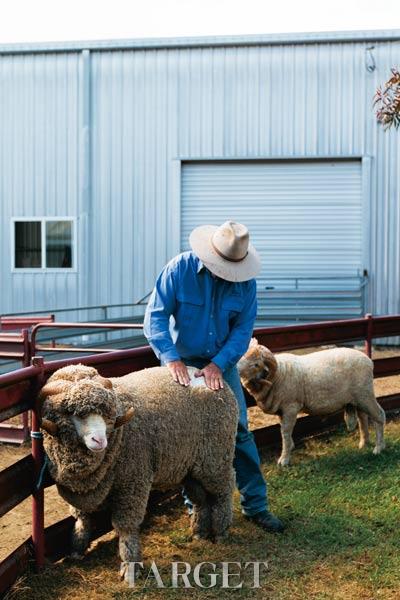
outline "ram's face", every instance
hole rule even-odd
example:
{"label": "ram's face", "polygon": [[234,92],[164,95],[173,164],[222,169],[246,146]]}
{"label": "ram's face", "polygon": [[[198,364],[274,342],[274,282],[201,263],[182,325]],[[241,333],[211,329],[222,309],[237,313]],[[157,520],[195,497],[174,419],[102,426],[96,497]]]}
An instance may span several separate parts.
{"label": "ram's face", "polygon": [[70,416],[74,425],[78,436],[88,449],[94,452],[100,452],[106,448],[108,443],[107,438],[107,424],[105,420],[100,414],[91,413],[85,417],[79,417],[75,415]]}
{"label": "ram's face", "polygon": [[263,379],[267,380],[275,374],[276,370],[276,360],[272,352],[267,348],[259,344],[255,338],[253,338],[247,351],[238,363],[238,368],[240,376],[243,380],[251,381],[255,381]]}
{"label": "ram's face", "polygon": [[74,426],[79,439],[91,452],[99,452],[103,450],[107,447],[107,438],[113,430],[116,419],[116,404],[115,395],[110,381],[105,379],[101,381],[85,380],[79,381],[73,384],[66,393],[63,400],[63,408],[67,410]]}
{"label": "ram's face", "polygon": [[97,375],[97,377],[80,379],[73,381],[58,379],[48,382],[40,392],[43,399],[42,414],[42,428],[53,436],[57,437],[61,443],[71,444],[71,440],[78,441],[93,453],[104,451],[107,447],[109,435],[117,428],[130,420],[133,415],[133,408],[128,409],[123,415],[117,415],[117,399],[111,381]]}

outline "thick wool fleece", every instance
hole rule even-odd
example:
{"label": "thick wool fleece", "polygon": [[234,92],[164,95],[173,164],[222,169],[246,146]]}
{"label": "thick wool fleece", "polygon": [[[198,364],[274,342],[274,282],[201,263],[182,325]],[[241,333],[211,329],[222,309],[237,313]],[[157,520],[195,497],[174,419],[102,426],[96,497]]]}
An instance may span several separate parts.
{"label": "thick wool fleece", "polygon": [[[205,490],[216,497],[232,489],[234,448],[238,416],[236,399],[228,386],[216,393],[204,387],[184,387],[174,382],[166,367],[157,367],[136,372],[123,377],[106,380],[99,376],[96,370],[82,365],[61,368],[48,381],[42,392],[42,416],[58,424],[58,432],[55,437],[45,434],[45,448],[50,461],[50,471],[56,482],[61,496],[74,507],[86,513],[91,513],[107,505],[112,507],[114,526],[128,533],[136,527],[137,519],[131,518],[133,514],[144,514],[150,488],[165,490],[176,486],[187,478],[199,481]],[[97,453],[90,452],[78,437],[70,415],[84,416],[92,412],[100,414],[106,419],[108,443],[107,449]],[[132,406],[135,412],[132,420],[118,429],[113,430],[114,420]]]}

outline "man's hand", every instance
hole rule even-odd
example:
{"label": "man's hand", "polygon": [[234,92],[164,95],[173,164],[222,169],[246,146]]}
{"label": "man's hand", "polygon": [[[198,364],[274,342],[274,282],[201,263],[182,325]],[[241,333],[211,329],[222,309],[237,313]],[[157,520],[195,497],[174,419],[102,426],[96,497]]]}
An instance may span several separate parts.
{"label": "man's hand", "polygon": [[179,361],[174,361],[166,363],[166,367],[167,366],[175,382],[179,383],[184,386],[188,386],[190,383],[190,379],[186,365],[182,361],[178,360]]}
{"label": "man's hand", "polygon": [[197,377],[203,376],[205,380],[207,387],[213,390],[223,389],[224,386],[222,372],[220,368],[219,368],[215,363],[211,362],[201,370],[197,370],[194,375]]}

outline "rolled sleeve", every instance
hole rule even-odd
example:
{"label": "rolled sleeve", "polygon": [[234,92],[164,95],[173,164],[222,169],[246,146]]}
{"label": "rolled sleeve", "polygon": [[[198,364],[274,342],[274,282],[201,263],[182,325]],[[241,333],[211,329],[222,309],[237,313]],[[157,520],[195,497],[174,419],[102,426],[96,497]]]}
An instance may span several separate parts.
{"label": "rolled sleeve", "polygon": [[218,353],[212,358],[212,362],[214,363],[223,371],[234,366],[248,349],[249,344],[252,334],[257,311],[256,283],[254,279],[248,294],[243,308],[234,321],[229,335],[224,345]]}
{"label": "rolled sleeve", "polygon": [[146,309],[144,321],[144,334],[156,355],[163,363],[181,359],[174,344],[169,329],[169,324],[170,318],[175,309],[176,301],[173,270],[167,265],[160,274],[157,280]]}

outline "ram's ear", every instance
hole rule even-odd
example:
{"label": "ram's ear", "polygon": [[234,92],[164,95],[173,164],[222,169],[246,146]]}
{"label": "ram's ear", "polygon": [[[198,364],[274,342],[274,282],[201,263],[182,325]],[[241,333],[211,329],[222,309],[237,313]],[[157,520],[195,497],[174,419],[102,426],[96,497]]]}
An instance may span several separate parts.
{"label": "ram's ear", "polygon": [[258,340],[254,337],[252,337],[250,341],[248,349],[251,349],[256,347],[260,344],[258,344]]}
{"label": "ram's ear", "polygon": [[42,419],[41,424],[41,428],[43,429],[48,433],[53,436],[57,435],[58,430],[58,426],[55,422],[48,419]]}
{"label": "ram's ear", "polygon": [[117,417],[114,425],[114,429],[115,429],[125,424],[131,420],[134,415],[134,411],[133,407],[130,407],[124,414]]}

